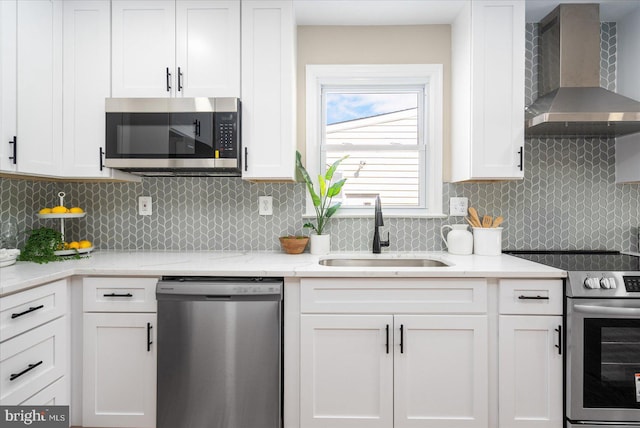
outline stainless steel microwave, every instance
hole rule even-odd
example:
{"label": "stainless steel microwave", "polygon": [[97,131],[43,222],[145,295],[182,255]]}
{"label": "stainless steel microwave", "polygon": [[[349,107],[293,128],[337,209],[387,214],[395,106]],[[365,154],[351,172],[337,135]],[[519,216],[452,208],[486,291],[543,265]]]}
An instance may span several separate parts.
{"label": "stainless steel microwave", "polygon": [[106,103],[106,139],[105,166],[122,170],[141,175],[155,176],[176,175],[188,176],[209,175],[241,176],[240,100],[236,98],[107,98]]}

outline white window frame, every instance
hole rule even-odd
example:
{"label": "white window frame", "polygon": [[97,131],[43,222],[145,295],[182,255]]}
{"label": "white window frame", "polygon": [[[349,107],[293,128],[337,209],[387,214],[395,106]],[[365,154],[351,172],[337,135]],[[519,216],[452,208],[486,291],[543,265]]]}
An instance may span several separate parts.
{"label": "white window frame", "polygon": [[[420,183],[426,187],[426,207],[416,208],[403,208],[383,207],[384,215],[388,217],[434,217],[439,218],[444,217],[442,197],[443,193],[442,161],[443,155],[443,64],[364,64],[362,65],[306,65],[306,168],[311,177],[317,177],[320,172],[322,157],[321,150],[323,126],[322,95],[322,86],[386,85],[423,86],[426,99],[423,120],[426,130],[423,136],[426,161],[420,168],[426,168],[425,183]],[[353,208],[345,207],[338,210],[334,217],[373,217],[373,209]],[[305,217],[312,217],[316,214],[311,199],[307,192]]]}

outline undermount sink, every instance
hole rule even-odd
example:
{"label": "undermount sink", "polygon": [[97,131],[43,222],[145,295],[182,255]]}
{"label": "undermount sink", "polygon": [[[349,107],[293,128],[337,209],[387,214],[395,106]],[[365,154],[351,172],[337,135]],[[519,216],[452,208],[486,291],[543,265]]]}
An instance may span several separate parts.
{"label": "undermount sink", "polygon": [[328,258],[319,260],[319,264],[324,266],[341,267],[447,267],[449,265],[441,261],[427,258]]}

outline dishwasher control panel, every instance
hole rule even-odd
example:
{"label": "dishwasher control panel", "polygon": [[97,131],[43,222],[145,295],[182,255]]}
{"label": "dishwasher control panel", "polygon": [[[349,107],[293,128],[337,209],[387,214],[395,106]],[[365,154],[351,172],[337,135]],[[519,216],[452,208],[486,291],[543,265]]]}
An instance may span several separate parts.
{"label": "dishwasher control panel", "polygon": [[195,276],[191,277],[185,276],[176,277],[172,276],[166,276],[157,282],[156,293],[157,297],[174,295],[191,296],[199,296],[204,299],[211,300],[221,300],[254,296],[277,296],[282,294],[283,282],[283,278],[209,277]]}

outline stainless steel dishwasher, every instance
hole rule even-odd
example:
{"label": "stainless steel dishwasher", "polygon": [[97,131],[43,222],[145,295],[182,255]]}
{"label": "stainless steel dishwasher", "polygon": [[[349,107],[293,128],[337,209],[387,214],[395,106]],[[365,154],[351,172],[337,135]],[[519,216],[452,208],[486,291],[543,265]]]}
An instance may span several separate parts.
{"label": "stainless steel dishwasher", "polygon": [[157,284],[156,293],[158,304],[158,332],[157,428],[282,428],[282,279],[257,278],[164,277]]}

